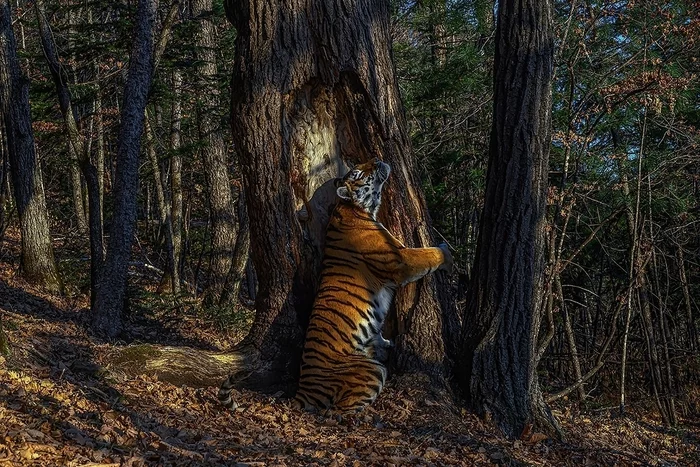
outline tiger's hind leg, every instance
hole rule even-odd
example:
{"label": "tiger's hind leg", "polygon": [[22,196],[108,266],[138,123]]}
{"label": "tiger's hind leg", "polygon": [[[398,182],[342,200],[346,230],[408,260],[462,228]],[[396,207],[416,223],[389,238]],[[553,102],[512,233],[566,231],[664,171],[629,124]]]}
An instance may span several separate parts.
{"label": "tiger's hind leg", "polygon": [[333,410],[338,413],[343,414],[356,413],[361,411],[368,405],[374,402],[381,391],[386,380],[387,372],[386,368],[379,360],[363,357],[357,359],[350,369],[350,372],[343,372],[342,376],[344,384],[342,390],[338,392],[333,405]]}
{"label": "tiger's hind leg", "polygon": [[380,362],[387,362],[389,354],[389,350],[395,346],[394,342],[390,340],[384,339],[380,332],[378,333],[369,345],[369,350],[368,355],[372,358],[377,360]]}

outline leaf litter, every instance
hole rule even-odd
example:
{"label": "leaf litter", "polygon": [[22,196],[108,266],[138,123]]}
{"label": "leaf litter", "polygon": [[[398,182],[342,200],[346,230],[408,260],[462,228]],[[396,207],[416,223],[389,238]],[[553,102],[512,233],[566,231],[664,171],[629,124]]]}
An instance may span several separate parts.
{"label": "leaf litter", "polygon": [[[393,376],[376,402],[359,414],[339,421],[292,409],[286,400],[245,390],[235,393],[240,406],[235,411],[226,411],[217,403],[217,387],[202,388],[178,387],[147,375],[123,378],[104,371],[104,357],[115,344],[101,341],[86,331],[89,316],[85,297],[74,299],[44,295],[10,274],[7,264],[0,268],[0,314],[12,348],[10,356],[0,359],[0,465],[118,466],[174,465],[191,466],[375,466],[599,465],[696,465],[700,463],[700,426],[691,420],[681,429],[667,430],[652,415],[643,412],[619,419],[606,412],[572,415],[565,405],[553,408],[567,434],[567,441],[554,441],[537,432],[515,441],[503,438],[494,425],[465,410],[447,391],[433,388],[427,376]],[[190,345],[208,334],[207,344],[226,341],[226,334],[191,317],[186,320],[171,319],[167,330],[156,327],[158,321],[127,320],[139,336],[168,333],[168,344]]]}

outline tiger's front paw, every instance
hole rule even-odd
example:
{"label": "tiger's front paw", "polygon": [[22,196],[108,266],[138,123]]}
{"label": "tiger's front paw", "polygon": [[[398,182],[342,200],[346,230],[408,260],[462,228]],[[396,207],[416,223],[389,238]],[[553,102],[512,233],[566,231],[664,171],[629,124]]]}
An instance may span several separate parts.
{"label": "tiger's front paw", "polygon": [[452,271],[453,267],[453,258],[448,245],[445,243],[443,243],[438,246],[442,251],[444,258],[443,262],[438,269],[446,271],[449,275]]}

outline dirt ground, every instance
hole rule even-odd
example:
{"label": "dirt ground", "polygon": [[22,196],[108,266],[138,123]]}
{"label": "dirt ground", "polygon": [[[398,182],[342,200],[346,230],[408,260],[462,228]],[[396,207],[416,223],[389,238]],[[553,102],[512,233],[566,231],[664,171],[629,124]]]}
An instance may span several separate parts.
{"label": "dirt ground", "polygon": [[[524,440],[506,440],[493,425],[464,410],[446,391],[433,390],[425,378],[418,376],[392,377],[376,403],[359,415],[338,421],[293,410],[286,401],[271,396],[245,391],[236,395],[241,407],[232,412],[223,410],[216,400],[216,387],[199,388],[177,387],[148,375],[126,377],[109,371],[105,356],[124,341],[104,342],[89,334],[86,297],[62,298],[44,295],[14,276],[13,266],[0,263],[0,313],[13,352],[6,358],[0,357],[0,465],[73,466],[140,465],[284,466],[319,465],[337,466],[448,465],[480,466],[485,465],[660,465],[700,465],[700,422],[686,419],[682,427],[669,431],[647,413],[633,410],[627,418],[612,417],[610,408],[582,414],[565,405],[553,408],[567,434],[566,442],[552,440],[535,433]],[[129,315],[125,341],[225,350],[241,336],[233,332],[224,332],[196,313],[166,307],[160,315]]]}

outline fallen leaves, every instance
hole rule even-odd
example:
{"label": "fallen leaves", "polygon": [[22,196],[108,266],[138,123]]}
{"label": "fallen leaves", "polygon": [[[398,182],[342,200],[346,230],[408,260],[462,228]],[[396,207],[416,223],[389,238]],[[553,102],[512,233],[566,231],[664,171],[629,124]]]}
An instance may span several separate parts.
{"label": "fallen leaves", "polygon": [[[27,294],[0,282],[0,307],[14,353],[0,364],[0,465],[130,466],[137,467],[156,464],[179,465],[282,466],[310,465],[341,466],[465,465],[474,466],[518,464],[541,465],[629,465],[671,463],[689,466],[700,461],[697,445],[700,432],[665,432],[652,420],[616,419],[604,414],[560,418],[569,437],[569,444],[560,444],[529,428],[518,441],[504,439],[489,421],[482,420],[460,407],[448,393],[431,388],[428,379],[420,376],[393,377],[374,405],[357,415],[340,421],[294,410],[286,403],[269,396],[243,391],[236,396],[241,406],[233,412],[222,410],[216,399],[216,387],[198,389],[174,386],[147,375],[116,378],[101,370],[112,345],[95,342],[80,324],[84,317],[66,302],[32,298],[32,306],[18,307]],[[217,336],[206,342],[215,342],[224,338]],[[176,341],[168,336],[170,346]]]}

